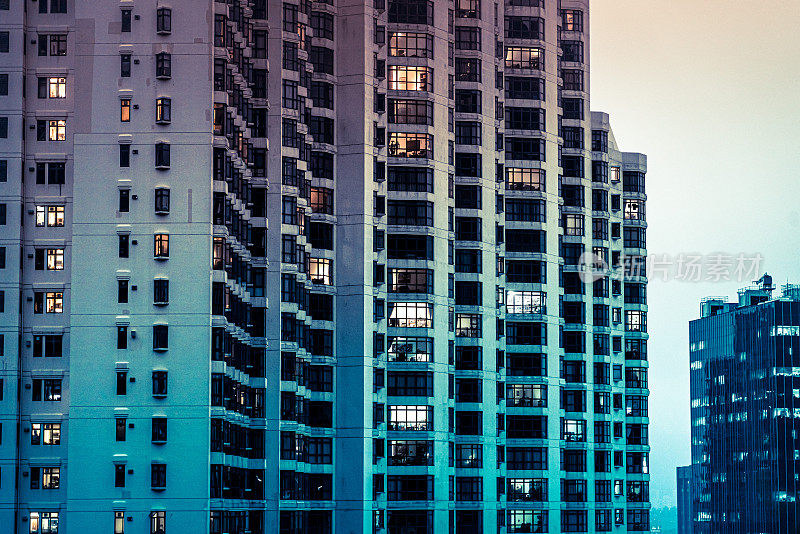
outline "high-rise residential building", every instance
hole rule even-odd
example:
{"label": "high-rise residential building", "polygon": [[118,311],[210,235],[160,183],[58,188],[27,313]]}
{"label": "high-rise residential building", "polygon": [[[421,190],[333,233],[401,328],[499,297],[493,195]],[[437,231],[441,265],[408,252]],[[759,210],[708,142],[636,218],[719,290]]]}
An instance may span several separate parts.
{"label": "high-rise residential building", "polygon": [[606,114],[589,111],[589,1],[272,0],[180,1],[0,0],[0,304],[0,524],[28,534],[209,532],[223,534],[618,532],[649,531],[645,204],[646,156],[619,151]]}
{"label": "high-rise residential building", "polygon": [[795,428],[795,420],[800,412],[800,292],[800,286],[785,285],[780,296],[773,297],[772,277],[765,275],[754,286],[739,290],[738,302],[726,302],[725,297],[709,297],[701,302],[701,317],[689,323],[691,392],[692,476],[692,514],[694,534],[743,534],[754,533],[785,534],[797,532],[797,498],[800,475],[797,452],[800,448],[800,439]]}

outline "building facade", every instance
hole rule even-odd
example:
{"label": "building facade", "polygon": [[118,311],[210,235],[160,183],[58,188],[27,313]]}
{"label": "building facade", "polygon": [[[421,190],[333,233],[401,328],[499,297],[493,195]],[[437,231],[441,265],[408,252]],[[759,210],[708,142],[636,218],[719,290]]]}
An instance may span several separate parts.
{"label": "building facade", "polygon": [[321,533],[632,532],[649,530],[645,155],[619,151],[606,114],[589,111],[589,0],[472,0],[184,1],[0,0],[0,292],[0,340],[0,524],[31,534],[98,532]]}
{"label": "building facade", "polygon": [[736,534],[762,533],[779,534],[797,531],[797,510],[798,474],[796,452],[800,447],[794,426],[795,415],[800,408],[800,379],[795,371],[800,347],[800,291],[797,286],[784,286],[781,296],[773,298],[772,278],[766,275],[755,286],[739,291],[739,302],[726,302],[725,298],[711,297],[701,302],[701,318],[690,322],[692,453],[692,520],[695,533]]}
{"label": "building facade", "polygon": [[692,480],[693,466],[681,466],[676,469],[677,487],[677,522],[678,534],[692,534],[692,496],[691,492],[693,487]]}

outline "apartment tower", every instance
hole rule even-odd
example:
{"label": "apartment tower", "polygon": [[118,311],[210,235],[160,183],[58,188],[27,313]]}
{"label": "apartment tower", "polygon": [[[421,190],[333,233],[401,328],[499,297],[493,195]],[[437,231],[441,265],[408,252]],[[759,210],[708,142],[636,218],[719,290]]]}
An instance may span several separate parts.
{"label": "apartment tower", "polygon": [[649,530],[645,235],[645,155],[619,151],[606,114],[589,111],[589,0],[326,0],[138,1],[0,0],[0,330],[0,524],[31,534],[207,532],[213,534],[624,532]]}

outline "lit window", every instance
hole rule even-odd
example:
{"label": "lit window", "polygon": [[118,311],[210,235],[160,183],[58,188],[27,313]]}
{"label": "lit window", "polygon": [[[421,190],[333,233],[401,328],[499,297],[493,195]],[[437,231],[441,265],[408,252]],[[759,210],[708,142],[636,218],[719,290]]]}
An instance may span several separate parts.
{"label": "lit window", "polygon": [[456,317],[455,331],[457,337],[464,337],[477,338],[481,337],[482,328],[481,327],[481,315],[477,314],[471,314],[459,313]]}
{"label": "lit window", "polygon": [[422,158],[433,158],[433,136],[429,134],[417,133],[403,133],[393,132],[389,134],[389,155],[395,157]]}
{"label": "lit window", "polygon": [[64,206],[36,206],[36,227],[64,227]]}
{"label": "lit window", "polygon": [[388,425],[387,430],[392,431],[428,431],[433,430],[433,415],[431,406],[389,406],[388,415]]}
{"label": "lit window", "polygon": [[130,99],[120,99],[120,118],[121,122],[130,122],[131,101]]}
{"label": "lit window", "polygon": [[566,236],[584,236],[584,215],[566,214],[564,217],[564,231]]}
{"label": "lit window", "polygon": [[150,529],[150,534],[165,534],[165,511],[154,511],[150,513],[150,520],[151,524]]}
{"label": "lit window", "polygon": [[309,276],[313,284],[332,285],[332,266],[333,260],[321,258],[309,258]]}
{"label": "lit window", "polygon": [[31,428],[31,445],[60,445],[61,424],[59,423],[32,423]]}
{"label": "lit window", "polygon": [[169,258],[169,234],[154,234],[154,256],[157,258]]}
{"label": "lit window", "polygon": [[[124,534],[124,527],[125,521],[124,512],[120,511],[114,511],[114,534]],[[123,470],[125,466],[122,466]]]}
{"label": "lit window", "polygon": [[49,98],[66,98],[66,77],[49,77],[48,80],[48,94]]}
{"label": "lit window", "polygon": [[644,220],[645,210],[645,206],[643,201],[638,200],[624,199],[624,215],[625,219],[638,220]]}
{"label": "lit window", "polygon": [[430,67],[414,66],[397,66],[393,65],[389,67],[389,90],[396,90],[421,91],[433,91],[433,71]]}
{"label": "lit window", "polygon": [[48,120],[48,141],[66,141],[66,120]]}
{"label": "lit window", "polygon": [[519,47],[506,47],[505,66],[510,69],[542,69],[543,50],[539,48]]}
{"label": "lit window", "polygon": [[396,57],[412,57],[433,58],[433,38],[430,34],[420,33],[396,32],[389,32],[389,56]]}
{"label": "lit window", "polygon": [[541,314],[545,312],[546,293],[539,291],[508,291],[506,295],[506,311],[510,314]]}
{"label": "lit window", "polygon": [[646,332],[646,312],[637,310],[625,310],[625,331]]}
{"label": "lit window", "polygon": [[433,307],[431,303],[423,302],[389,302],[389,327],[422,328],[431,328],[433,325]]}
{"label": "lit window", "polygon": [[46,258],[47,270],[63,270],[64,266],[64,249],[46,249]]}
{"label": "lit window", "polygon": [[510,167],[506,169],[506,189],[511,190],[520,190],[545,191],[545,171],[541,169],[523,168],[516,168]]}
{"label": "lit window", "polygon": [[46,309],[46,313],[63,313],[63,292],[47,292],[45,299]]}
{"label": "lit window", "polygon": [[161,123],[167,123],[171,122],[171,98],[163,97],[157,99],[156,104],[156,122]]}
{"label": "lit window", "polygon": [[612,183],[621,181],[620,180],[620,168],[618,167],[610,167],[609,170],[609,174],[610,180]]}
{"label": "lit window", "polygon": [[58,534],[59,512],[31,512],[29,516],[29,530],[30,534]]}
{"label": "lit window", "polygon": [[388,361],[399,362],[430,362],[433,358],[433,339],[429,337],[402,337],[389,337],[388,344]]}

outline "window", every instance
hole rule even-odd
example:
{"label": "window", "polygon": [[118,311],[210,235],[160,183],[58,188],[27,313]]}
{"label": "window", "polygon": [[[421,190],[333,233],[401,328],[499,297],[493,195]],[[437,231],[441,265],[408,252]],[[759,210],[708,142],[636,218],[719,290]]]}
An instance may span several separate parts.
{"label": "window", "polygon": [[9,31],[0,31],[0,53],[9,53]]}
{"label": "window", "polygon": [[63,292],[34,292],[34,314],[47,313],[63,313]]}
{"label": "window", "polygon": [[45,206],[41,206],[36,206],[36,227],[63,227],[64,225],[65,206],[53,205]]}
{"label": "window", "polygon": [[[57,13],[67,13],[67,0],[50,0],[49,5],[50,9],[50,13],[56,14]],[[43,14],[48,12],[48,0],[41,0],[39,7],[39,13],[43,13]],[[6,6],[8,3],[6,1]],[[7,7],[4,9],[8,9]]]}
{"label": "window", "polygon": [[155,144],[155,167],[160,169],[169,168],[170,166],[170,144],[165,142],[159,142]]}
{"label": "window", "polygon": [[563,53],[561,59],[562,62],[583,63],[583,43],[579,41],[562,40],[560,44]]}
{"label": "window", "polygon": [[120,77],[131,77],[131,54],[120,54]]}
{"label": "window", "polygon": [[156,122],[162,124],[171,122],[171,98],[161,97],[156,100]]}
{"label": "window", "polygon": [[391,396],[422,396],[433,397],[433,373],[424,371],[389,371],[387,377],[387,394]]}
{"label": "window", "polygon": [[167,371],[152,371],[152,392],[153,396],[159,397],[163,397],[167,395]]}
{"label": "window", "polygon": [[396,293],[433,293],[433,271],[428,269],[397,268],[389,269],[389,292]]}
{"label": "window", "polygon": [[309,204],[313,213],[329,214],[333,214],[334,193],[332,189],[319,187],[310,187],[310,193]]}
{"label": "window", "polygon": [[128,326],[117,326],[117,349],[127,349],[127,340]]}
{"label": "window", "polygon": [[314,107],[330,109],[334,109],[334,88],[333,84],[321,81],[312,81],[310,91],[310,95],[312,99]]}
{"label": "window", "polygon": [[537,222],[545,222],[545,218],[546,204],[544,200],[532,199],[508,198],[505,203],[506,221]]}
{"label": "window", "polygon": [[157,14],[156,18],[157,24],[157,33],[161,34],[170,33],[171,31],[171,15],[172,13],[170,8],[163,7],[157,9]]}
{"label": "window", "polygon": [[507,406],[512,407],[547,407],[547,392],[546,385],[540,384],[507,384],[506,389],[506,398]]}
{"label": "window", "polygon": [[119,279],[118,282],[118,303],[128,303],[128,280]]}
{"label": "window", "polygon": [[549,531],[548,524],[548,511],[538,510],[509,510],[507,513],[507,531],[509,534],[528,533],[541,533]]}
{"label": "window", "polygon": [[334,73],[334,53],[332,49],[320,46],[311,46],[309,56],[309,60],[314,67],[314,72],[319,73],[333,75]]}
{"label": "window", "polygon": [[505,67],[508,69],[530,69],[541,70],[543,67],[543,58],[544,56],[542,48],[522,47],[506,47],[505,60]]}
{"label": "window", "polygon": [[130,9],[121,9],[121,33],[127,33],[131,32],[131,22],[132,18],[131,15],[132,13]]}
{"label": "window", "polygon": [[159,351],[168,350],[168,325],[153,325],[153,350]]}
{"label": "window", "polygon": [[399,362],[429,362],[433,360],[433,339],[428,337],[411,337],[398,336],[394,337],[389,337],[387,354],[388,361]]}
{"label": "window", "polygon": [[171,77],[171,54],[165,52],[161,52],[156,54],[156,77],[164,79]]}
{"label": "window", "polygon": [[389,0],[389,10],[388,19],[390,23],[411,24],[421,24],[434,25],[434,2],[431,0]]}
{"label": "window", "polygon": [[424,167],[393,166],[389,166],[388,171],[388,190],[393,191],[426,192],[433,193],[433,169]]}
{"label": "window", "polygon": [[410,57],[433,58],[433,37],[425,33],[390,32],[388,53],[390,57]]}
{"label": "window", "polygon": [[546,298],[546,293],[541,291],[507,291],[506,296],[506,312],[510,314],[541,314],[546,313],[546,308],[545,304]]}
{"label": "window", "polygon": [[544,140],[526,137],[507,137],[505,140],[505,150],[506,160],[519,160],[544,161],[545,151]]}
{"label": "window", "polygon": [[167,419],[164,417],[154,417],[151,421],[151,441],[155,443],[163,443],[167,441]]}
{"label": "window", "polygon": [[455,124],[455,143],[463,145],[481,145],[481,125],[479,122],[463,121],[457,121]]}
{"label": "window", "polygon": [[521,447],[509,447],[507,450],[507,470],[547,470],[547,448]]}
{"label": "window", "polygon": [[505,37],[515,39],[533,39],[544,40],[544,22],[541,18],[533,17],[507,16],[505,19]]}
{"label": "window", "polygon": [[37,141],[66,141],[66,121],[62,119],[56,119],[54,120],[37,120]]}
{"label": "window", "polygon": [[38,34],[38,56],[66,56],[67,52],[67,35],[63,34]]}
{"label": "window", "polygon": [[334,36],[334,17],[329,13],[316,11],[312,11],[310,20],[314,33],[314,37],[333,40]]}
{"label": "window", "polygon": [[169,234],[154,234],[154,258],[160,258],[165,259],[169,258]]}
{"label": "window", "polygon": [[169,300],[169,279],[154,279],[154,304],[159,305],[163,305],[168,304]]}
{"label": "window", "polygon": [[30,534],[58,534],[59,512],[30,512],[29,517],[29,524]]}
{"label": "window", "polygon": [[481,50],[481,37],[480,28],[474,27],[462,27],[460,26],[455,28],[455,47],[459,50]]}
{"label": "window", "polygon": [[388,425],[387,430],[392,431],[433,431],[433,408],[430,406],[388,406]]}
{"label": "window", "polygon": [[545,117],[544,110],[540,108],[505,107],[505,125],[506,129],[523,130],[541,130],[545,129]]}
{"label": "window", "polygon": [[31,423],[31,445],[43,445],[47,446],[54,445],[60,445],[61,427],[61,423]]}
{"label": "window", "polygon": [[62,383],[61,379],[33,379],[32,384],[32,401],[48,401],[55,402],[61,400],[61,391]]}
{"label": "window", "polygon": [[131,103],[131,99],[120,99],[120,122],[130,122]]}
{"label": "window", "polygon": [[332,285],[333,261],[332,259],[318,258],[309,258],[309,276],[313,284]]}
{"label": "window", "polygon": [[55,490],[60,488],[60,467],[31,467],[30,477],[31,479],[31,489]]}
{"label": "window", "polygon": [[118,254],[120,258],[129,258],[129,234],[118,234]]}
{"label": "window", "polygon": [[547,501],[547,479],[533,478],[509,478],[507,481],[507,500],[510,502],[542,502]]}
{"label": "window", "polygon": [[54,184],[59,185],[65,183],[66,165],[64,162],[50,162],[52,163],[36,162],[36,184],[43,184],[47,183],[52,185]]}
{"label": "window", "polygon": [[38,97],[43,99],[48,98],[55,99],[66,98],[66,77],[40,77],[38,80]]}
{"label": "window", "polygon": [[455,80],[463,82],[481,82],[481,64],[480,59],[474,58],[455,58]]}
{"label": "window", "polygon": [[431,328],[433,319],[433,304],[425,302],[389,302],[388,309],[389,320],[388,327],[419,328]]}
{"label": "window", "polygon": [[391,132],[389,135],[389,142],[388,147],[390,156],[396,157],[413,158],[433,158],[433,135],[420,133],[407,133]]}
{"label": "window", "polygon": [[34,334],[33,339],[33,357],[61,357],[63,353],[63,336],[54,334],[52,335]]}
{"label": "window", "polygon": [[416,91],[433,91],[433,72],[432,68],[419,66],[411,66],[389,65],[389,83],[388,88],[391,90]]}
{"label": "window", "polygon": [[152,463],[151,466],[151,488],[154,490],[162,490],[166,488],[166,464],[160,463]]}
{"label": "window", "polygon": [[389,123],[400,124],[410,124],[433,125],[433,102],[422,100],[409,100],[389,99]]}
{"label": "window", "polygon": [[481,315],[478,314],[456,313],[455,328],[455,334],[457,337],[480,338],[482,335],[482,328]]}
{"label": "window", "polygon": [[573,91],[583,91],[584,87],[584,80],[583,71],[579,70],[575,70],[563,69],[561,72],[564,83],[564,90]]}

